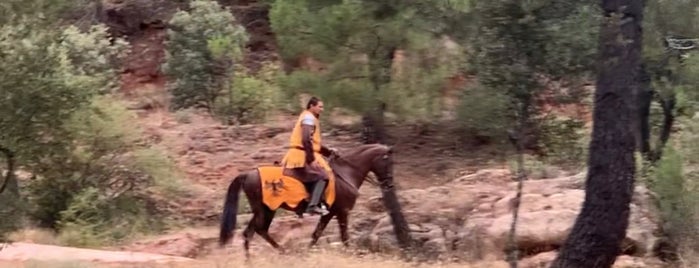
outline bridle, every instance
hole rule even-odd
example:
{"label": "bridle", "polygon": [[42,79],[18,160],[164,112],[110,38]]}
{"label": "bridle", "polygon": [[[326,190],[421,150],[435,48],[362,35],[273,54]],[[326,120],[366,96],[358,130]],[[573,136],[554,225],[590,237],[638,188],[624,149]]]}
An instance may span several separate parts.
{"label": "bridle", "polygon": [[[364,180],[374,186],[378,186],[383,192],[392,190],[394,186],[392,182],[392,176],[390,176],[381,181],[375,178],[370,171],[365,177]],[[331,155],[331,160],[337,159],[341,160],[351,167],[358,170],[360,169],[358,166],[339,155],[339,151]],[[340,178],[343,179],[345,178]]]}

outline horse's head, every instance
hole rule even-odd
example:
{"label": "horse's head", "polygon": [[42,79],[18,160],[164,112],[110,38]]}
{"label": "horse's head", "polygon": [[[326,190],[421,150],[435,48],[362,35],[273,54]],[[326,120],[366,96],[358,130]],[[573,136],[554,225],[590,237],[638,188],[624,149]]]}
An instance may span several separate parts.
{"label": "horse's head", "polygon": [[[355,147],[341,153],[336,157],[331,157],[331,162],[338,164],[333,167],[337,171],[345,170],[351,173],[344,173],[349,178],[353,178],[353,183],[355,187],[360,187],[366,176],[370,172],[375,174],[378,178],[378,182],[382,188],[392,187],[393,183],[393,151],[391,147],[379,144],[369,144]],[[359,180],[354,182],[354,179]]]}
{"label": "horse's head", "polygon": [[370,166],[369,170],[376,175],[379,183],[382,189],[387,189],[393,187],[393,151],[392,147],[384,145],[378,145],[377,143],[377,148],[371,150],[372,158],[370,162]]}

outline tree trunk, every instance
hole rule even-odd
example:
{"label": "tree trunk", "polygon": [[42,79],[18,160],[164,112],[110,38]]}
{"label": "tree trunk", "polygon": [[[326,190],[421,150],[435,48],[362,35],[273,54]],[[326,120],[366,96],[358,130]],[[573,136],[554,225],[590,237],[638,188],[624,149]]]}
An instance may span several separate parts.
{"label": "tree trunk", "polygon": [[601,4],[605,19],[601,27],[599,43],[600,61],[595,96],[594,122],[588,162],[588,175],[586,183],[586,194],[581,211],[577,218],[572,230],[551,266],[557,268],[606,268],[612,266],[620,250],[620,244],[625,237],[630,211],[629,205],[633,194],[635,167],[634,153],[635,145],[633,122],[638,117],[633,114],[633,98],[634,90],[638,90],[638,79],[642,47],[642,31],[643,1],[621,0],[603,0]]}
{"label": "tree trunk", "polygon": [[396,238],[400,247],[405,251],[409,251],[412,249],[413,241],[408,224],[402,212],[402,209],[398,200],[395,188],[391,187],[382,187],[382,194],[384,206],[386,207],[392,222],[393,227]]}
{"label": "tree trunk", "polygon": [[374,92],[373,97],[370,101],[370,108],[365,113],[362,119],[363,130],[362,137],[365,144],[377,143],[386,144],[385,120],[384,115],[386,107],[386,103],[379,99],[381,89],[391,83],[391,72],[394,55],[397,48],[393,47],[391,48],[377,48],[375,52],[370,55],[369,64],[370,80],[373,86]]}
{"label": "tree trunk", "polygon": [[637,93],[638,104],[637,109],[638,120],[633,120],[639,123],[637,130],[639,131],[637,145],[642,155],[648,160],[650,160],[651,151],[650,142],[650,128],[649,124],[650,116],[650,109],[654,93],[651,86],[651,79],[646,67],[642,66],[640,69],[639,89]]}
{"label": "tree trunk", "polygon": [[0,186],[0,194],[2,194],[8,187],[14,191],[18,191],[16,185],[14,174],[14,155],[12,151],[4,147],[0,147],[0,152],[4,154],[7,164],[7,173],[4,180]]}
{"label": "tree trunk", "polygon": [[662,156],[662,152],[666,144],[669,139],[674,122],[675,117],[673,112],[676,102],[675,96],[673,95],[667,98],[669,99],[664,99],[661,97],[660,101],[663,111],[664,118],[662,127],[658,142],[650,157],[651,163],[655,164]]}

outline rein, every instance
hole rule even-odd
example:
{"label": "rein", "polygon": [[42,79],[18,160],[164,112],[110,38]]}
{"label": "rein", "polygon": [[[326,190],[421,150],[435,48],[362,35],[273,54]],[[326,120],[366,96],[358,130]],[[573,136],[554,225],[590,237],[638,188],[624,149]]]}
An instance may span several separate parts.
{"label": "rein", "polygon": [[[378,186],[382,188],[383,188],[380,182],[374,177],[370,171],[365,177],[364,180],[368,182],[374,186]],[[355,169],[359,169],[359,167],[355,165],[341,156],[337,153],[336,153],[332,155],[334,159],[338,159],[344,162],[351,167]],[[354,185],[345,179],[340,176],[343,180],[351,185]],[[390,188],[393,185],[389,185]]]}

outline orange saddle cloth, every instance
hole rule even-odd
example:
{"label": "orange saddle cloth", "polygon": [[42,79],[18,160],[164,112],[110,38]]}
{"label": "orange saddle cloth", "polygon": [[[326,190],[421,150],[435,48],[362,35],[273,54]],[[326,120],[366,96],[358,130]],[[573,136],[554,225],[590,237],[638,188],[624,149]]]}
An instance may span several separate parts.
{"label": "orange saddle cloth", "polygon": [[[286,203],[290,208],[295,209],[301,201],[310,199],[310,194],[306,189],[302,182],[292,177],[283,175],[283,167],[277,166],[263,166],[258,168],[262,189],[262,199],[264,204],[268,206],[272,210],[277,210],[282,204]],[[323,200],[330,206],[334,203],[336,194],[335,191],[335,179],[332,175],[326,188]]]}

